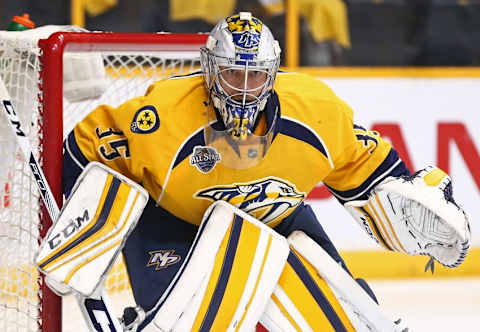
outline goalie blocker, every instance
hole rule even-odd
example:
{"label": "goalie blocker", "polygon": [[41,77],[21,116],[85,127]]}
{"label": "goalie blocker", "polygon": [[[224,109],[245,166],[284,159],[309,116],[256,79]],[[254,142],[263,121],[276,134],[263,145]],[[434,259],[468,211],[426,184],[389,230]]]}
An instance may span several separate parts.
{"label": "goalie blocker", "polygon": [[79,177],[73,189],[58,218],[51,227],[41,245],[35,261],[38,268],[46,275],[50,287],[60,295],[65,295],[72,291],[85,297],[91,296],[102,284],[105,277],[121,250],[128,235],[134,228],[148,200],[148,194],[142,187],[131,180],[99,163],[93,162],[87,166]]}

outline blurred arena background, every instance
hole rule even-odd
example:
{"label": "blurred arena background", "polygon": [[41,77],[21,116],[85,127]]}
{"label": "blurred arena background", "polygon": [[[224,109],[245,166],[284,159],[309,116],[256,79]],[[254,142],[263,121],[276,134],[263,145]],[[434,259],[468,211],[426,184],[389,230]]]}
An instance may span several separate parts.
{"label": "blurred arena background", "polygon": [[[291,62],[290,66],[297,64],[304,66],[333,65],[356,66],[474,66],[480,64],[480,0],[294,0],[290,1],[276,0],[226,0],[222,1],[206,0],[135,0],[51,0],[44,2],[29,0],[0,0],[0,22],[4,22],[4,30],[13,16],[28,12],[38,26],[49,24],[73,24],[83,26],[89,30],[99,30],[121,32],[148,32],[161,31],[184,32],[207,32],[219,18],[239,10],[251,10],[269,25],[285,50],[285,54],[298,52],[298,60]],[[300,49],[291,49],[292,45]]]}
{"label": "blurred arena background", "polygon": [[[472,216],[472,248],[464,263],[458,269],[448,270],[437,265],[434,275],[424,272],[426,257],[408,257],[400,254],[385,252],[368,238],[347,213],[320,184],[309,199],[327,232],[340,250],[354,274],[373,281],[372,286],[389,311],[413,323],[411,331],[450,331],[457,328],[464,331],[476,331],[480,325],[480,130],[478,122],[480,79],[480,0],[291,0],[285,2],[281,0],[188,0],[52,0],[46,1],[24,0],[0,0],[0,30],[5,30],[13,16],[28,13],[37,26],[74,24],[87,29],[120,32],[208,32],[219,18],[240,10],[250,10],[268,25],[282,44],[282,69],[300,71],[313,75],[324,81],[355,110],[358,123],[378,130],[389,139],[412,171],[434,163],[452,175],[455,196]],[[64,304],[70,311],[71,303]]]}

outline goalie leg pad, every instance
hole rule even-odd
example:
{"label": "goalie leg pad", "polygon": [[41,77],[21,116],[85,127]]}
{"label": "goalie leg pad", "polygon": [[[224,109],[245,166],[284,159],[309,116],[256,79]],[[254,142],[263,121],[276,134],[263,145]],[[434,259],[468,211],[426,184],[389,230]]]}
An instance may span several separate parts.
{"label": "goalie leg pad", "polygon": [[309,261],[292,248],[288,258],[287,263],[278,282],[277,287],[272,295],[271,300],[260,320],[263,325],[267,327],[270,331],[355,331],[349,319],[329,286]]}
{"label": "goalie leg pad", "polygon": [[288,255],[289,249],[286,239],[255,219],[225,202],[220,201],[213,204],[207,211],[191,250],[176,278],[172,282],[171,286],[157,304],[158,310],[152,324],[160,331],[249,331],[253,330],[261,315],[279,278]]}
{"label": "goalie leg pad", "polygon": [[[309,274],[317,274],[316,277],[326,283],[327,287],[331,292],[328,298],[332,306],[341,318],[347,331],[399,331],[393,320],[383,313],[381,309],[355,280],[316,243],[302,232],[296,230],[288,238],[291,247],[302,262],[308,268]],[[343,310],[337,309],[339,305],[333,306],[335,302],[329,299],[333,298],[337,300]],[[344,320],[347,315],[348,321]]]}
{"label": "goalie leg pad", "polygon": [[119,253],[128,235],[134,227],[148,199],[148,193],[139,185],[99,163],[89,163],[78,179],[70,197],[61,212],[59,218],[55,221],[41,245],[35,261],[38,267],[52,281],[50,285],[58,284],[61,288],[60,294],[66,293],[65,289],[73,290],[88,298],[102,282]]}

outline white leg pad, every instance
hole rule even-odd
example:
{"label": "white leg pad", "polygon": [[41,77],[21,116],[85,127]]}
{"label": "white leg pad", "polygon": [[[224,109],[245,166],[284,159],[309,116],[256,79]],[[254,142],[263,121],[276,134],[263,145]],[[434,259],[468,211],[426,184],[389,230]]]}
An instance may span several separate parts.
{"label": "white leg pad", "polygon": [[273,300],[270,300],[260,320],[261,324],[270,332],[297,332],[297,329],[291,324],[289,320]]}
{"label": "white leg pad", "polygon": [[288,241],[292,247],[302,255],[317,270],[319,274],[329,285],[347,314],[356,331],[363,331],[367,330],[380,332],[399,331],[399,327],[393,323],[393,319],[389,318],[348,273],[336,262],[315,242],[302,232],[296,230],[288,237]]}
{"label": "white leg pad", "polygon": [[[275,297],[277,298],[283,307],[282,309],[271,299],[260,320],[263,326],[267,328],[271,332],[275,332],[279,331],[286,332],[297,332],[299,328],[303,332],[314,332],[313,328],[309,325],[303,316],[298,310],[281,287],[277,285],[277,287],[274,292]],[[284,311],[288,312],[288,318],[284,312]],[[296,326],[292,325],[292,321],[295,322]]]}
{"label": "white leg pad", "polygon": [[265,225],[249,215],[227,203],[220,201],[215,203],[207,210],[194,243],[179,273],[160,300],[156,307],[160,306],[152,324],[160,331],[249,331],[253,331],[273,291],[282,271],[289,253],[287,240]]}

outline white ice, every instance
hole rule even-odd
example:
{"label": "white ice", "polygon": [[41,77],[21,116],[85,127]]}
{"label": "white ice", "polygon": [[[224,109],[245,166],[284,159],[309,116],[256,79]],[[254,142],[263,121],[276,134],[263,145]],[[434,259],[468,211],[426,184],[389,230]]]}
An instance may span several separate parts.
{"label": "white ice", "polygon": [[[382,281],[368,281],[385,310],[394,318],[401,318],[406,321],[410,332],[423,332],[480,331],[480,278],[471,279],[454,279]],[[72,332],[87,331],[73,297],[69,297],[64,302],[64,317],[63,322],[64,332]],[[112,298],[117,311],[117,315],[120,315],[122,302],[130,302],[129,296],[121,294],[114,294]]]}

